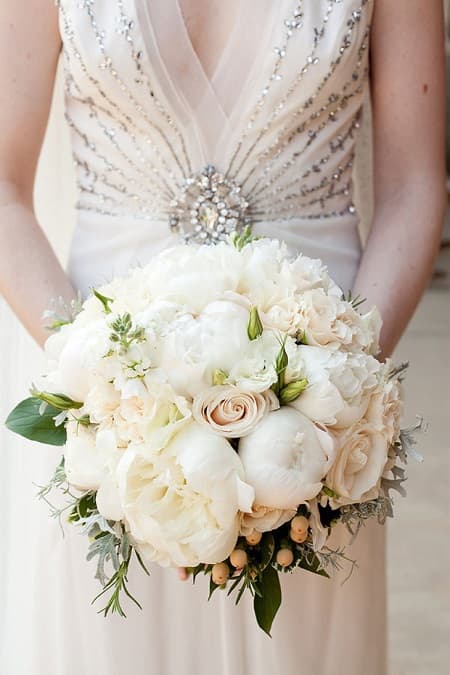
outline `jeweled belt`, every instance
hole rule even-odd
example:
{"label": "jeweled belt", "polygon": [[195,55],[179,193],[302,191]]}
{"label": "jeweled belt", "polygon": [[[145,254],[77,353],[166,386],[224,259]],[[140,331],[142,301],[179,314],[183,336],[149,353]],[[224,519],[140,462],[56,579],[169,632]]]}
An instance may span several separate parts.
{"label": "jeweled belt", "polygon": [[169,220],[169,224],[172,231],[178,234],[186,241],[194,241],[202,243],[215,243],[226,238],[230,233],[235,231],[240,232],[250,225],[252,220],[249,213],[249,204],[242,194],[240,186],[217,171],[213,165],[207,165],[203,170],[186,179],[182,185],[180,196],[171,202],[172,211]]}

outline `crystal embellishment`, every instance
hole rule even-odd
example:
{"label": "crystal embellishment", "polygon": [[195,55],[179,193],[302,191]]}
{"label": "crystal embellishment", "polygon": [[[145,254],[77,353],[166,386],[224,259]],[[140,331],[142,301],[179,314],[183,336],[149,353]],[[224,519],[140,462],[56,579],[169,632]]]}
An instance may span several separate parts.
{"label": "crystal embellishment", "polygon": [[171,231],[178,234],[186,241],[193,241],[210,244],[225,239],[231,232],[236,231],[240,232],[251,223],[249,204],[242,195],[240,186],[217,171],[213,165],[207,165],[203,170],[184,180],[179,197],[171,202],[172,210],[169,219]]}

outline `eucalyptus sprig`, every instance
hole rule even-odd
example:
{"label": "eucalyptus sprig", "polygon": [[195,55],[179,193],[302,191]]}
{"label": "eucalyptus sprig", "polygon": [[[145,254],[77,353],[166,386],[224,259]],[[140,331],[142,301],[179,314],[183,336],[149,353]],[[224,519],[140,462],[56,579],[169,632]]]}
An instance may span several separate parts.
{"label": "eucalyptus sprig", "polygon": [[141,343],[145,341],[145,328],[133,325],[131,314],[127,312],[119,316],[110,324],[112,331],[110,335],[110,341],[115,344],[118,345],[120,353],[126,353],[133,343]]}

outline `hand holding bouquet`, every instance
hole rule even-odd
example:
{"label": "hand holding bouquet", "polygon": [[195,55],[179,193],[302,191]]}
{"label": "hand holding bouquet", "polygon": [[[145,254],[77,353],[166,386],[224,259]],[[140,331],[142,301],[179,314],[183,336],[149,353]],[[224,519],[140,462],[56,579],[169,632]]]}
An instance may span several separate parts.
{"label": "hand holding bouquet", "polygon": [[73,321],[64,325],[47,340],[48,371],[31,395],[12,412],[6,423],[12,430],[34,440],[63,446],[63,459],[49,485],[41,492],[46,497],[52,488],[62,488],[70,501],[56,512],[69,513],[69,522],[82,527],[90,539],[89,558],[97,557],[97,576],[110,596],[104,610],[123,612],[119,597],[127,588],[127,574],[133,552],[142,565],[186,566],[195,578],[200,572],[210,575],[211,593],[220,587],[236,592],[237,602],[247,588],[253,595],[257,622],[268,633],[281,601],[279,574],[298,567],[325,576],[347,557],[326,545],[332,528],[342,522],[354,535],[368,517],[382,522],[393,513],[389,489],[401,487],[411,434],[400,430],[402,370],[376,360],[380,322],[376,310],[359,314],[358,301],[344,298],[320,261],[288,256],[286,248],[276,240],[252,238],[245,232],[215,246],[179,245],[158,255],[149,264],[94,291]]}

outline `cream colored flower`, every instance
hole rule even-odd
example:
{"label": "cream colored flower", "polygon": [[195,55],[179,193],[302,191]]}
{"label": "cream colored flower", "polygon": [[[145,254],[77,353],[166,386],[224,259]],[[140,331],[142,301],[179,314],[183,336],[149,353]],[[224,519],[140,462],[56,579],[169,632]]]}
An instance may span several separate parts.
{"label": "cream colored flower", "polygon": [[292,519],[296,514],[296,509],[276,509],[258,505],[254,505],[252,509],[251,513],[242,513],[240,535],[245,536],[250,534],[255,530],[259,532],[265,532],[274,530]]}
{"label": "cream colored flower", "polygon": [[379,482],[388,458],[388,451],[389,445],[384,434],[373,425],[365,420],[361,420],[347,431],[341,434],[336,435],[337,445],[337,453],[336,458],[326,478],[325,484],[339,496],[330,500],[331,507],[335,508],[345,504],[368,501],[379,496]]}
{"label": "cream colored flower", "polygon": [[240,440],[239,451],[246,473],[246,481],[255,488],[255,502],[275,509],[288,510],[297,508],[301,504],[316,496],[322,488],[322,481],[329,469],[334,458],[334,445],[331,435],[319,428],[303,415],[292,408],[286,406],[270,414],[261,421],[252,433]]}
{"label": "cream colored flower", "polygon": [[262,394],[244,392],[232,385],[218,385],[206,389],[194,398],[192,413],[197,422],[208,425],[213,431],[225,437],[232,438],[240,438],[250,433],[268,412],[280,406],[274,393],[269,391]]}
{"label": "cream colored flower", "polygon": [[403,413],[404,407],[401,384],[395,380],[387,380],[378,391],[376,390],[370,400],[365,416],[367,420],[385,436],[389,445],[397,441],[400,433],[400,421]]}
{"label": "cream colored flower", "polygon": [[163,566],[194,566],[202,562],[213,564],[228,557],[235,546],[239,532],[240,518],[239,511],[249,511],[254,501],[254,490],[244,482],[244,469],[237,454],[226,439],[215,434],[211,430],[192,421],[178,433],[161,452],[152,452],[144,445],[130,446],[119,463],[116,473],[126,521],[131,535],[139,550],[146,560],[157,562]]}

